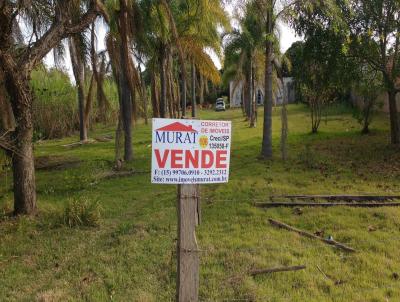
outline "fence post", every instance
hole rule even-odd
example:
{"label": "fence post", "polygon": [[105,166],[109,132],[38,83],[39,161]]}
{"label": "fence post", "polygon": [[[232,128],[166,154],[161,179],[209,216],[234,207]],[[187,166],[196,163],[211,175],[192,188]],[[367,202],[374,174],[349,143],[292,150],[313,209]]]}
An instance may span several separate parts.
{"label": "fence post", "polygon": [[199,210],[200,206],[199,201],[199,185],[193,184],[180,184],[178,187],[178,231],[177,254],[177,292],[176,298],[177,302],[198,302],[199,280],[199,252],[195,232],[196,225],[200,223],[200,214]]}

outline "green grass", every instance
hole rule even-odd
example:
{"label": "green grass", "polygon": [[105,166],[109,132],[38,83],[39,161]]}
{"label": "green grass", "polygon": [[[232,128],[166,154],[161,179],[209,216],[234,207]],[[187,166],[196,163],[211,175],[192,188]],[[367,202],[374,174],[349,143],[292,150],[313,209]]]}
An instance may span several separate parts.
{"label": "green grass", "polygon": [[[277,208],[264,210],[253,207],[251,202],[265,200],[272,194],[302,193],[307,194],[345,194],[360,193],[393,194],[400,192],[400,151],[389,146],[388,118],[382,115],[373,122],[371,136],[360,136],[359,126],[349,112],[325,117],[318,134],[309,134],[310,124],[308,112],[302,105],[290,105],[289,112],[288,160],[284,163],[279,157],[280,109],[274,109],[273,141],[274,145],[274,159],[267,161],[258,160],[262,134],[262,110],[258,114],[260,122],[255,129],[248,128],[239,109],[218,113],[202,110],[201,117],[207,119],[227,119],[233,121],[233,132],[230,181],[226,184],[202,185],[202,224],[198,227],[197,235],[201,253],[200,299],[206,301],[400,301],[400,280],[393,277],[393,273],[400,273],[400,208],[303,208],[303,215],[296,215],[291,208]],[[37,171],[37,186],[40,214],[34,219],[25,218],[13,219],[3,214],[12,207],[12,198],[10,173],[1,175],[0,226],[0,301],[174,301],[176,268],[175,253],[176,223],[176,187],[172,185],[151,185],[149,173],[140,173],[127,177],[106,179],[101,176],[112,169],[114,143],[100,142],[70,149],[60,146],[77,140],[77,136],[64,139],[42,142],[34,147],[36,156],[56,156],[82,160],[79,164],[63,169]],[[101,208],[102,218],[98,227],[70,227],[60,224],[59,220],[69,200],[85,198],[97,202]],[[326,234],[358,250],[356,254],[349,254],[290,232],[274,228],[266,222],[267,218],[273,218],[312,232],[324,228]],[[140,124],[134,131],[134,161],[130,166],[141,172],[150,172],[150,127]],[[249,269],[306,264],[307,270],[252,277],[246,273]],[[112,134],[114,129],[98,127],[92,135]],[[317,266],[335,280],[341,280],[344,284],[337,285],[318,271]],[[369,225],[375,227],[376,231],[368,232]]]}

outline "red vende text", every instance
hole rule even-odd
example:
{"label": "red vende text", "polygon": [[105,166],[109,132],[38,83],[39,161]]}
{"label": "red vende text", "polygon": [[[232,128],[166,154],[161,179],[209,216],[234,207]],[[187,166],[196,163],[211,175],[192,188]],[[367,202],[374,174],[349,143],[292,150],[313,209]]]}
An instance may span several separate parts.
{"label": "red vende text", "polygon": [[219,169],[223,169],[227,167],[227,150],[217,150],[214,152],[210,150],[178,150],[174,149],[172,150],[168,149],[164,150],[154,149],[155,154],[158,167],[161,168],[165,168],[167,162],[171,163],[171,169],[184,168],[210,168],[214,167]]}

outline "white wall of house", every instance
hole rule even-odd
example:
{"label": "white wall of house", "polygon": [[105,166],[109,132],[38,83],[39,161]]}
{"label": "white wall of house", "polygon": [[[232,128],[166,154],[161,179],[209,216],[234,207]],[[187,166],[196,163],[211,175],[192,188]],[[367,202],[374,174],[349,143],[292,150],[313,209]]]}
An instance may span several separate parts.
{"label": "white wall of house", "polygon": [[240,82],[235,81],[231,81],[229,86],[230,90],[229,101],[230,99],[230,107],[241,107],[242,98],[243,86],[243,81],[238,81]]}
{"label": "white wall of house", "polygon": [[[294,81],[292,77],[283,78],[283,84],[279,81],[279,89],[275,92],[274,99],[274,105],[281,105],[283,101],[283,95],[285,94],[287,98],[289,103],[295,102],[294,85]],[[243,81],[236,82],[231,80],[230,85],[230,107],[241,107],[241,105],[243,94],[243,89],[244,85]],[[260,84],[261,83],[256,83],[256,100],[258,105],[264,105],[264,85]],[[282,89],[282,85],[284,89]]]}

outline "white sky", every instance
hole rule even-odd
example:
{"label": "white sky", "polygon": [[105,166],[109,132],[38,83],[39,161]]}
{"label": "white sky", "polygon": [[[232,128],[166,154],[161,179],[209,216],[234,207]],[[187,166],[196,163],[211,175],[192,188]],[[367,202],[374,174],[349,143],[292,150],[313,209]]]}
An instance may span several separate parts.
{"label": "white sky", "polygon": [[[301,37],[296,36],[293,30],[287,25],[281,22],[278,22],[279,29],[280,35],[280,44],[281,52],[283,53],[291,46],[293,42],[301,40]],[[96,30],[98,42],[97,43],[97,52],[101,51],[105,49],[105,45],[104,40],[106,32],[106,28],[102,23],[96,25]],[[63,66],[63,68],[69,75],[73,83],[74,81],[68,48],[67,44],[65,48],[66,52]],[[45,64],[49,67],[54,66],[53,52],[50,52],[44,59]],[[221,63],[219,59],[215,53],[209,52],[209,54],[217,68],[221,70]],[[225,6],[228,12],[232,17],[233,8],[232,4]]]}

